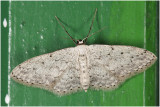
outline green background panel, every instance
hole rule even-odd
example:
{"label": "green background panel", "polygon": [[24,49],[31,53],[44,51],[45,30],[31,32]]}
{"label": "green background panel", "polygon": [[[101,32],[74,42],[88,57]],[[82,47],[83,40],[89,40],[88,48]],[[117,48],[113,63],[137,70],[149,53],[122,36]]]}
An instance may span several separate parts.
{"label": "green background panel", "polygon": [[8,20],[8,13],[9,9],[8,11],[9,2],[1,2],[1,27],[2,25],[1,30],[1,105],[6,105],[4,101],[5,97],[8,92],[7,86],[8,80],[8,69],[7,71],[8,67],[8,35],[9,29],[8,25],[5,29],[3,26],[3,22],[5,18],[8,22],[9,18]]}
{"label": "green background panel", "polygon": [[[52,52],[57,50],[75,46],[73,42],[72,42],[54,17],[56,15],[64,25],[72,37],[76,39],[81,39],[85,38],[89,30],[94,14],[96,7],[98,10],[91,33],[95,32],[104,27],[107,27],[101,32],[91,36],[87,41],[87,45],[94,44],[121,45],[129,45],[147,49],[157,55],[158,50],[157,31],[158,33],[157,21],[158,13],[157,15],[158,2],[144,2],[146,1],[139,2],[113,1],[115,2],[103,1],[95,1],[91,2],[87,1],[66,1],[60,2],[54,1],[42,2],[44,1],[24,2],[15,1],[10,3],[11,19],[11,27],[12,31],[11,36],[11,43],[9,46],[11,49],[10,57],[10,61],[11,70],[19,64],[28,59],[46,53]],[[103,105],[101,106],[111,105],[115,106],[118,105],[122,106],[126,105],[131,106],[140,105],[138,106],[147,105],[157,105],[157,86],[157,73],[158,69],[156,67],[157,63],[150,68],[145,72],[138,75],[128,80],[118,88],[116,90],[108,91],[98,91],[89,89],[87,93],[83,91],[75,93],[70,95],[59,97],[47,91],[41,89],[29,87],[19,84],[11,80],[10,87],[10,105],[24,106],[37,105],[47,106],[48,105],[62,105],[60,106],[69,105],[78,105],[80,106],[85,105],[93,106]]]}

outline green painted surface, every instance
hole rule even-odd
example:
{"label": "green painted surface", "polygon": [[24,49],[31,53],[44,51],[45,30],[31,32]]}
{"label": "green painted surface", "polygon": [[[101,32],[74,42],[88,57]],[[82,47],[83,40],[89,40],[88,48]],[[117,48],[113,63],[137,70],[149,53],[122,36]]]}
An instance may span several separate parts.
{"label": "green painted surface", "polygon": [[2,25],[1,30],[1,105],[4,105],[2,106],[6,105],[5,102],[5,97],[8,92],[7,86],[8,80],[8,74],[7,76],[8,72],[8,41],[7,43],[8,39],[8,33],[9,29],[8,25],[5,29],[5,27],[3,27],[3,23],[4,19],[8,20],[8,10],[9,2],[5,1],[1,2],[1,27]]}
{"label": "green painted surface", "polygon": [[[58,23],[54,17],[55,15],[59,17],[72,37],[76,39],[83,39],[87,35],[96,7],[98,11],[95,21],[93,25],[92,33],[106,26],[106,29],[101,32],[96,34],[89,38],[87,44],[90,44],[129,45],[147,49],[155,53],[157,48],[155,39],[157,35],[151,30],[155,29],[154,24],[150,26],[151,32],[145,32],[145,28],[148,29],[145,25],[146,21],[152,21],[149,23],[156,23],[152,20],[148,20],[146,16],[147,11],[146,6],[147,2],[99,2],[97,1],[93,2],[89,2],[84,2],[11,2],[11,29],[12,27],[11,46],[10,44],[11,50],[10,57],[11,63],[11,69],[26,60],[35,56],[40,55],[51,52],[61,49],[74,46],[74,43],[70,40],[65,38],[69,38]],[[98,105],[103,105],[101,106],[110,105],[122,105],[120,106],[129,105],[156,105],[155,97],[157,92],[155,91],[156,85],[156,68],[155,64],[144,73],[142,73],[128,80],[122,85],[118,89],[111,91],[101,91],[89,90],[87,93],[83,92],[78,92],[67,96],[59,97],[47,91],[41,89],[29,87],[19,84],[11,80],[10,89],[10,96],[11,98],[10,105],[51,105],[80,105],[78,106],[87,105]],[[156,13],[153,12],[156,7],[156,2],[152,2],[151,9],[150,11],[154,18],[156,17]]]}
{"label": "green painted surface", "polygon": [[[154,44],[157,42],[159,42],[158,39],[159,41],[158,30],[159,32],[158,25],[158,12],[155,10],[158,10],[158,3],[156,2],[147,2],[147,10],[148,10],[146,14],[146,27],[147,25],[146,30],[146,49],[147,49],[153,52],[157,52],[159,51],[158,44]],[[159,72],[155,72],[157,71],[156,70],[158,71],[158,65],[157,67],[157,68],[156,68],[152,66],[152,68],[147,70],[149,71],[147,73],[146,71],[145,86],[145,105],[150,105],[154,106],[156,104],[151,102],[156,102],[157,106],[159,101],[158,99],[159,95],[159,94],[157,90],[159,89],[158,79]],[[155,54],[158,56],[158,53]],[[153,93],[153,92],[157,92],[158,93]]]}

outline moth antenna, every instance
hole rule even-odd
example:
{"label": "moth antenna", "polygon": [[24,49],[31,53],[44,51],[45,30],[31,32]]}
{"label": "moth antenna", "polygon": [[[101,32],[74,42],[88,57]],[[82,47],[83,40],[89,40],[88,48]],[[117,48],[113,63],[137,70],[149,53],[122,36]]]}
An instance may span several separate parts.
{"label": "moth antenna", "polygon": [[82,40],[85,41],[86,41],[87,38],[99,32],[100,32],[106,28],[107,27],[103,27],[103,28],[93,33],[87,37]]}
{"label": "moth antenna", "polygon": [[70,36],[68,32],[60,21],[56,15],[55,17],[61,26],[71,39],[76,45],[77,45],[76,41]]}
{"label": "moth antenna", "polygon": [[95,13],[93,18],[92,23],[90,27],[90,29],[85,40],[86,43],[87,39],[88,38],[92,28],[95,17],[97,12],[97,8],[96,7]]}

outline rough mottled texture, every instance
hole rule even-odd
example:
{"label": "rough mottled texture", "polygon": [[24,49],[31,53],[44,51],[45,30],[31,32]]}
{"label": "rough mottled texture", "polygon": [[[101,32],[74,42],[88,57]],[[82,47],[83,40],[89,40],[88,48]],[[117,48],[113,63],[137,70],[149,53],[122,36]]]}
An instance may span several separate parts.
{"label": "rough mottled texture", "polygon": [[96,89],[103,89],[105,90],[114,89],[120,85],[123,82],[130,77],[143,71],[153,64],[157,60],[156,56],[152,53],[144,49],[129,46],[109,45],[79,45],[78,47],[72,48],[63,49],[52,53],[50,53],[32,58],[19,65],[12,71],[11,76],[14,80],[23,84],[36,87],[42,88],[50,91],[56,94],[61,95],[67,94],[78,91],[84,89],[86,92],[89,87]]}

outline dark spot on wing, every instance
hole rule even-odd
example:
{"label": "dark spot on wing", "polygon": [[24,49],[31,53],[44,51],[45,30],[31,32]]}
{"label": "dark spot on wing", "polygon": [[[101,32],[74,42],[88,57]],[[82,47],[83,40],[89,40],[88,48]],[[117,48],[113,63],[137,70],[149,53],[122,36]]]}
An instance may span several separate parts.
{"label": "dark spot on wing", "polygon": [[153,60],[155,59],[150,59]]}
{"label": "dark spot on wing", "polygon": [[21,68],[21,65],[19,65],[19,68]]}
{"label": "dark spot on wing", "polygon": [[115,50],[113,49],[115,48],[111,47],[112,50]]}
{"label": "dark spot on wing", "polygon": [[144,53],[148,52],[146,51],[148,50],[144,50]]}
{"label": "dark spot on wing", "polygon": [[36,68],[33,68],[33,70],[36,70]]}

